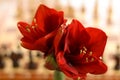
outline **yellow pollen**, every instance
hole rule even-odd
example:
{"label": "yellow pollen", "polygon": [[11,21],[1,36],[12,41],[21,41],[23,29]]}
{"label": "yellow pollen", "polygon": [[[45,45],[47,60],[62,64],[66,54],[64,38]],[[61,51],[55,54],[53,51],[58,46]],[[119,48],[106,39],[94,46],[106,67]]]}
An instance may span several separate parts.
{"label": "yellow pollen", "polygon": [[84,45],[83,49],[86,51],[87,51],[87,49]]}
{"label": "yellow pollen", "polygon": [[90,51],[89,55],[92,56],[92,51]]}
{"label": "yellow pollen", "polygon": [[88,62],[88,58],[86,58],[86,62]]}
{"label": "yellow pollen", "polygon": [[80,77],[78,77],[77,80],[80,80]]}
{"label": "yellow pollen", "polygon": [[83,51],[84,54],[86,54],[86,51]]}
{"label": "yellow pollen", "polygon": [[27,28],[25,29],[29,32],[31,32],[29,28]]}
{"label": "yellow pollen", "polygon": [[35,18],[33,19],[34,23],[36,23],[36,19]]}
{"label": "yellow pollen", "polygon": [[80,50],[80,53],[82,53],[82,50]]}
{"label": "yellow pollen", "polygon": [[91,58],[91,62],[95,61],[94,60],[94,58]]}
{"label": "yellow pollen", "polygon": [[32,26],[33,30],[35,27],[36,26]]}

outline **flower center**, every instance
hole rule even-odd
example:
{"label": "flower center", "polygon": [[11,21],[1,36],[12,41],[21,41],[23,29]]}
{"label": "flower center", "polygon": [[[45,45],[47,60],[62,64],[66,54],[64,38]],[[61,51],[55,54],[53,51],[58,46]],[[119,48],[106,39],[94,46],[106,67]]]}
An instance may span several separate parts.
{"label": "flower center", "polygon": [[82,53],[86,54],[87,50],[87,49],[84,45],[80,50],[80,55]]}
{"label": "flower center", "polygon": [[83,57],[85,62],[86,63],[95,61],[94,60],[94,58],[92,56],[93,52],[92,51],[88,51],[88,50],[84,45],[80,50],[80,54],[84,56],[85,54],[85,57]]}
{"label": "flower center", "polygon": [[[33,19],[34,25],[30,26],[32,27],[27,26],[25,27],[27,31],[27,32],[31,32],[30,28],[32,28],[34,30],[37,26],[36,19],[35,18]],[[18,26],[20,26],[19,24]]]}

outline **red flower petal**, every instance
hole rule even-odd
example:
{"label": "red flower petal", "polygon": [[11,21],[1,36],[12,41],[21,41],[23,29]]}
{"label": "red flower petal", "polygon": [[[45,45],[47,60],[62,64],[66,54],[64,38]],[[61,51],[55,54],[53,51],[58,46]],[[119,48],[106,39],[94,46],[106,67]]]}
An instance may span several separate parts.
{"label": "red flower petal", "polygon": [[[37,27],[31,28],[34,26],[31,26],[28,24],[24,22],[18,22],[18,27],[23,36],[24,37],[20,40],[23,41],[33,43],[33,42],[44,35],[40,30],[38,31],[37,32]],[[38,34],[42,33],[41,34],[41,35]]]}
{"label": "red flower petal", "polygon": [[[45,51],[49,49],[46,49],[49,47],[46,47],[46,39],[44,37],[39,39],[33,43],[29,43],[29,42],[22,41],[22,46],[25,48],[32,50],[40,50],[44,52],[47,52]],[[32,44],[32,45],[31,46],[31,44]]]}
{"label": "red flower petal", "polygon": [[25,37],[25,40],[23,37],[22,40],[22,46],[25,48],[33,50],[39,50],[45,52],[49,50],[52,46],[51,45],[53,41],[54,37],[56,34],[58,30],[57,29],[47,35],[38,39],[34,40],[31,44],[28,39],[28,42]]}
{"label": "red flower petal", "polygon": [[63,45],[63,46],[65,45],[61,43],[63,43],[62,39],[63,35],[61,27],[55,37],[54,42],[55,53],[59,52],[59,50],[60,50],[58,46]]}
{"label": "red flower petal", "polygon": [[24,22],[18,22],[17,26],[18,26],[19,29],[23,36],[31,40],[32,40],[31,34],[29,30],[31,30],[27,28],[31,26],[30,25]]}
{"label": "red flower petal", "polygon": [[32,23],[31,25],[27,24],[28,23],[20,22],[18,23],[18,27],[21,32],[23,36],[22,40],[21,38],[22,44],[22,46],[28,49],[36,50],[40,50],[46,53],[47,52],[49,52],[53,46],[54,37],[55,37],[57,32],[58,32],[59,27],[61,27],[61,26],[64,22],[63,16],[63,12],[58,12],[55,10],[51,8],[49,8],[43,5],[40,5],[36,13]]}
{"label": "red flower petal", "polygon": [[86,31],[84,27],[79,21],[75,20],[71,21],[73,22],[68,26],[68,31],[67,38],[69,38],[71,42],[77,43],[76,42],[78,43],[76,44],[84,43],[88,42],[89,38],[89,35]]}
{"label": "red flower petal", "polygon": [[71,51],[71,53],[77,53],[75,52],[79,51],[79,46],[85,45],[89,40],[90,36],[89,38],[89,35],[81,23],[76,20],[73,20],[71,24],[66,28],[68,28],[67,31],[65,42],[65,51],[68,51],[68,53],[70,49]]}
{"label": "red flower petal", "polygon": [[35,22],[33,19],[33,23],[34,25],[37,24],[40,30],[46,33],[48,33],[59,27],[60,27],[60,25],[64,22],[63,17],[63,12],[58,12],[55,10],[51,8],[49,8],[44,5],[40,5],[35,15],[35,20],[36,18]]}
{"label": "red flower petal", "polygon": [[[75,66],[79,73],[80,74],[84,74],[88,73],[95,74],[102,74],[106,72],[107,70],[107,66],[100,60],[95,60],[95,62],[91,62],[84,64],[79,64]],[[94,59],[95,59],[95,58],[94,57]]]}
{"label": "red flower petal", "polygon": [[101,30],[96,28],[86,28],[86,30],[89,34],[91,38],[90,39],[89,43],[87,47],[90,48],[90,49],[93,53],[93,55],[99,57],[103,55],[103,52],[106,44],[107,38],[106,34]]}
{"label": "red flower petal", "polygon": [[70,66],[71,65],[67,63],[64,57],[64,53],[63,52],[59,52],[56,57],[56,60],[59,66],[60,70],[62,70],[62,72],[63,72],[68,76],[74,78],[78,77],[78,72],[74,67]]}

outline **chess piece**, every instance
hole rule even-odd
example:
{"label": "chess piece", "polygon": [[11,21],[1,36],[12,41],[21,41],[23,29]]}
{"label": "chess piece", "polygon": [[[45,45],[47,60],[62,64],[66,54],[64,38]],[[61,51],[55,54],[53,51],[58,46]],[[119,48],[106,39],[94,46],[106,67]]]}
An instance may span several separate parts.
{"label": "chess piece", "polygon": [[0,69],[2,69],[6,66],[5,65],[3,58],[4,58],[3,55],[0,54]]}
{"label": "chess piece", "polygon": [[95,0],[94,10],[93,15],[94,24],[98,24],[98,0]]}
{"label": "chess piece", "polygon": [[1,45],[0,48],[0,69],[3,69],[5,66],[5,62],[4,61],[5,55],[8,55],[6,54],[7,48],[7,46],[5,45]]}
{"label": "chess piece", "polygon": [[13,65],[14,68],[18,68],[20,65],[19,66],[19,61],[22,57],[22,55],[18,53],[18,54],[12,51],[10,57],[12,61]]}
{"label": "chess piece", "polygon": [[4,44],[2,44],[1,47],[1,53],[0,54],[5,57],[8,57],[8,45]]}
{"label": "chess piece", "polygon": [[84,0],[81,5],[82,5],[80,9],[80,14],[81,12],[80,16],[81,14],[81,20],[80,18],[81,22],[85,23],[85,16],[86,10]]}
{"label": "chess piece", "polygon": [[19,59],[23,58],[23,54],[21,53],[23,53],[20,46],[18,44],[17,49],[17,54]]}
{"label": "chess piece", "polygon": [[108,12],[107,21],[107,25],[111,25],[112,23],[112,1],[110,0],[109,3]]}
{"label": "chess piece", "polygon": [[16,16],[14,16],[18,19],[24,18],[23,17],[22,13],[23,11],[23,7],[20,7],[24,4],[22,4],[22,0],[18,0],[17,3]]}
{"label": "chess piece", "polygon": [[114,59],[116,63],[115,64],[114,70],[115,69],[116,70],[120,70],[120,53],[119,48],[120,48],[118,44],[117,46],[117,50],[115,51],[117,51],[115,55],[114,54]]}
{"label": "chess piece", "polygon": [[29,61],[27,65],[27,68],[30,69],[36,69],[37,67],[37,62],[36,64],[33,60],[32,51],[29,51]]}
{"label": "chess piece", "polygon": [[85,12],[85,6],[83,2],[81,9],[81,12],[84,16]]}

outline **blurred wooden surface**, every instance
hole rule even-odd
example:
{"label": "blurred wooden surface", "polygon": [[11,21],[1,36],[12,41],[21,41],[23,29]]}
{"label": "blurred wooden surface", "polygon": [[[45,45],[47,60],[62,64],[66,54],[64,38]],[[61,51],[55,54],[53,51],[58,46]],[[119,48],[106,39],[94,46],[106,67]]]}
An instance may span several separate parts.
{"label": "blurred wooden surface", "polygon": [[[48,75],[47,73],[47,75],[43,74],[38,74],[33,72],[25,73],[22,74],[18,73],[10,74],[4,73],[0,71],[0,80],[53,80],[53,75],[51,74]],[[119,72],[115,72],[111,74],[107,73],[109,74],[98,75],[94,75],[88,74],[87,79],[85,80],[120,80],[120,70]],[[66,76],[66,80],[73,80],[71,79],[67,77]]]}

